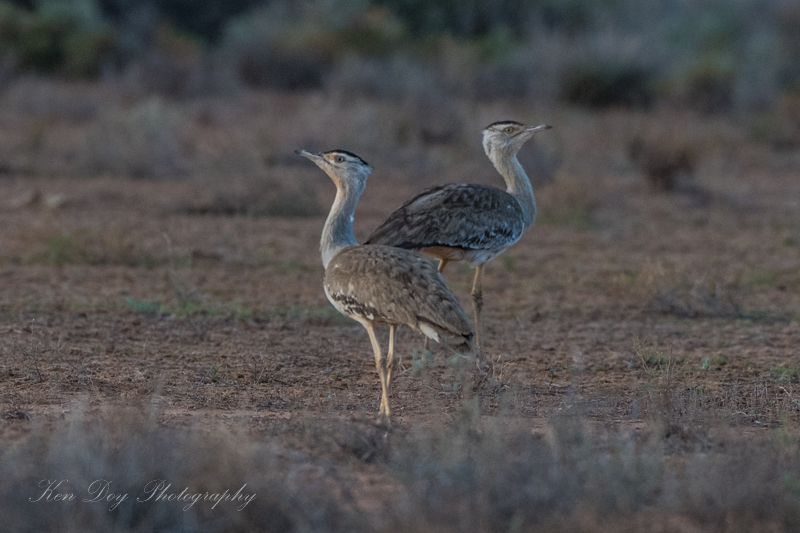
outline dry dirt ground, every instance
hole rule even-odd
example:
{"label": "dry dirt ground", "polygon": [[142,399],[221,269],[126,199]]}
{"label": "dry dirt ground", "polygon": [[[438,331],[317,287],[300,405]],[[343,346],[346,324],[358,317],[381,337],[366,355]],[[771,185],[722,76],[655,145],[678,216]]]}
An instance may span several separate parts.
{"label": "dry dirt ground", "polygon": [[[413,164],[390,165],[382,152],[373,163],[368,142],[336,132],[331,142],[319,130],[265,143],[275,155],[255,176],[269,184],[300,183],[318,206],[302,216],[215,215],[214,208],[250,195],[252,182],[234,177],[170,180],[60,174],[58,164],[37,176],[35,158],[18,128],[24,119],[6,109],[0,128],[7,147],[0,188],[0,386],[3,440],[16,439],[27,432],[32,420],[68,418],[77,400],[92,415],[114,406],[159,402],[161,422],[169,426],[214,418],[257,434],[276,419],[323,416],[367,420],[378,412],[379,386],[368,338],[361,326],[336,314],[324,297],[317,242],[334,190],[328,179],[309,162],[291,160],[292,148],[350,148],[376,166],[356,215],[356,236],[361,239],[411,193],[430,184],[466,180],[502,185],[480,150],[478,130],[457,146],[418,146],[409,158],[431,151],[433,170],[419,172]],[[667,113],[653,117],[630,112],[591,113],[566,109],[528,108],[521,103],[473,109],[469,125],[505,118],[552,123],[541,142],[550,178],[537,180],[538,222],[522,240],[485,270],[485,341],[494,372],[493,386],[479,390],[481,415],[490,417],[505,408],[537,429],[565,404],[580,402],[588,419],[607,425],[636,424],[657,412],[665,378],[677,383],[678,400],[717,411],[742,431],[800,422],[797,346],[800,341],[800,161],[797,152],[777,152],[750,139],[746,124],[724,119]],[[463,401],[449,353],[434,346],[432,356],[421,353],[421,337],[406,329],[399,336],[400,369],[391,399],[397,425],[407,429],[456,412]],[[255,94],[221,107],[234,118],[209,122],[207,109],[185,109],[197,146],[249,132],[238,120],[287,126],[286,108],[308,99],[323,107],[318,97]],[[627,157],[629,143],[661,120],[670,122],[669,133],[654,137],[688,144],[695,152],[690,174],[674,193],[650,190],[641,167]],[[468,310],[472,270],[452,264],[445,277]],[[79,120],[62,125],[56,120],[37,149],[68,144],[64,138],[89,126]],[[290,204],[301,197],[291,192],[277,199]],[[227,191],[244,191],[225,201]]]}

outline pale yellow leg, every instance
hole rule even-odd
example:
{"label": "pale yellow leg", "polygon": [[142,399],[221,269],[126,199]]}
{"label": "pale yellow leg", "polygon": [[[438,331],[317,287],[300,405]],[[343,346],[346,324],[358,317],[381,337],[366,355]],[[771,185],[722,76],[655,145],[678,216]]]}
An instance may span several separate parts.
{"label": "pale yellow leg", "polygon": [[485,264],[482,263],[477,266],[476,269],[472,293],[475,318],[475,342],[477,361],[478,368],[483,368],[482,324],[481,315],[483,303],[482,286],[483,275]]}
{"label": "pale yellow leg", "polygon": [[372,344],[375,357],[376,366],[379,376],[382,390],[379,414],[379,422],[389,425],[390,421],[390,410],[388,396],[388,386],[386,360],[383,354],[377,339],[372,322],[367,322],[363,324],[367,330]]}
{"label": "pale yellow leg", "polygon": [[391,384],[392,374],[396,366],[395,355],[394,353],[395,349],[396,332],[398,325],[394,324],[390,324],[389,347],[387,357],[385,362],[386,366],[387,398],[391,393]]}

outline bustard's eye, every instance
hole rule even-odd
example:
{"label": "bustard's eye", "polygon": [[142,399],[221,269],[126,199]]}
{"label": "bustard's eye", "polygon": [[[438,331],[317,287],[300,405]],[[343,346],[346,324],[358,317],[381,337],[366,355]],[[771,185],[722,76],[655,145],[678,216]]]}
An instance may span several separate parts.
{"label": "bustard's eye", "polygon": [[504,128],[504,132],[510,134],[514,132],[514,128],[511,126],[506,126],[508,127]]}

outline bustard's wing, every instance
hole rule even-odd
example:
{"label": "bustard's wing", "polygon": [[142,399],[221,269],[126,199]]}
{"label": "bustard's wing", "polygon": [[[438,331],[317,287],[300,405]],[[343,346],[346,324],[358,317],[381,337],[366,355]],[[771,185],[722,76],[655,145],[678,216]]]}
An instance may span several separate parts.
{"label": "bustard's wing", "polygon": [[517,242],[524,231],[523,212],[517,200],[505,191],[489,186],[474,184],[450,184],[428,188],[409,200],[387,218],[366,240],[364,244],[380,244],[409,249],[419,249],[436,246],[442,246],[474,250],[503,249]]}
{"label": "bustard's wing", "polygon": [[333,257],[325,272],[324,285],[326,294],[333,305],[342,313],[353,318],[408,325],[436,340],[460,350],[470,349],[473,332],[469,322],[458,301],[448,288],[440,274],[430,261],[411,251],[379,245],[348,247]]}

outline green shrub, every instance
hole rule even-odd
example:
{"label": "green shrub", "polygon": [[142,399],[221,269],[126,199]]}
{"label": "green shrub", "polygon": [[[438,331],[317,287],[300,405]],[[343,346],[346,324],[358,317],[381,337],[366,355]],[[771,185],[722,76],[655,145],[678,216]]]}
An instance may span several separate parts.
{"label": "green shrub", "polygon": [[36,262],[54,266],[62,266],[66,264],[79,264],[87,262],[87,252],[84,246],[72,237],[68,235],[60,233],[55,233],[47,241],[45,250],[32,258],[32,262]]}
{"label": "green shrub", "polygon": [[776,285],[778,280],[778,273],[775,269],[755,268],[745,268],[740,275],[740,284],[744,286],[762,286],[771,287]]}
{"label": "green shrub", "polygon": [[125,306],[133,311],[145,314],[155,314],[161,312],[163,307],[160,300],[149,300],[147,299],[137,300],[130,296],[127,296],[124,302]]}

